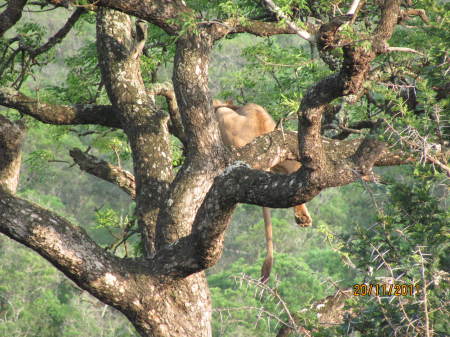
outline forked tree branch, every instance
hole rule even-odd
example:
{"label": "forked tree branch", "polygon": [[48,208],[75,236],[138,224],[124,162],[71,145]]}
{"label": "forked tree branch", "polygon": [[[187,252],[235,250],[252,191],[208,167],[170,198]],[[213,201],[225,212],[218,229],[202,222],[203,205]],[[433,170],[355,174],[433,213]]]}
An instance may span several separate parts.
{"label": "forked tree branch", "polygon": [[400,16],[400,22],[406,20],[410,19],[411,16],[419,16],[422,20],[425,23],[429,24],[429,22],[430,22],[425,10],[424,9],[420,9],[408,8],[410,9],[403,10],[401,11]]}
{"label": "forked tree branch", "polygon": [[[378,142],[367,139],[358,143],[322,141],[320,134],[320,121],[325,105],[340,96],[358,92],[364,82],[371,61],[377,53],[384,52],[385,43],[391,36],[398,14],[399,0],[387,1],[376,35],[378,39],[374,52],[350,47],[345,49],[345,61],[342,71],[323,80],[308,90],[302,103],[302,121],[304,125],[300,139],[300,155],[303,167],[298,173],[288,176],[279,175],[251,169],[247,165],[238,162],[231,166],[215,179],[213,184],[195,217],[191,233],[170,245],[162,247],[151,260],[150,271],[175,277],[182,277],[204,269],[214,264],[220,256],[223,242],[223,234],[229,222],[232,211],[237,203],[241,202],[273,207],[288,207],[309,201],[325,187],[349,183],[360,176],[359,169],[363,173],[369,169],[388,153]],[[9,231],[8,235],[32,247],[51,260],[60,254],[77,257],[79,253],[71,250],[82,240],[86,240],[88,251],[100,261],[100,266],[94,266],[94,273],[104,271],[103,266],[110,262],[110,257],[100,254],[97,247],[77,229],[61,220],[56,220],[65,229],[61,231],[53,227],[43,227],[45,223],[51,222],[50,215],[3,193],[1,207],[4,212],[10,212],[7,219],[13,219],[12,210],[18,206],[25,207],[26,218],[19,219],[27,225],[16,227],[32,240],[26,241],[23,235]],[[187,61],[177,67],[180,90],[180,102],[185,104],[184,108],[188,113],[192,107],[189,96],[184,90],[193,88],[198,91],[203,108],[207,105],[207,96],[202,89],[183,82],[189,76],[184,76],[184,72],[192,71],[210,47],[210,42],[201,41],[195,36],[181,38],[178,42],[178,61]],[[140,10],[140,6],[153,6],[132,1],[99,1],[100,5],[116,6],[123,10],[132,3]],[[86,270],[76,270],[77,263],[82,264],[84,259],[76,263],[71,260],[63,263],[60,267],[74,278],[74,271],[82,275]],[[41,103],[34,101],[13,103],[32,115],[27,109],[40,112]],[[69,242],[69,251],[62,252],[64,245],[46,248],[46,238],[53,235],[57,242]],[[198,56],[186,55],[186,50],[195,50],[195,45],[205,49]],[[205,137],[198,138],[199,148],[209,149],[209,144],[205,143]],[[267,153],[267,139],[274,135],[268,135],[254,142],[264,142],[265,149],[262,153]],[[327,150],[328,144],[334,144],[336,159]],[[321,171],[321,179],[312,179],[311,171]],[[2,220],[2,230],[7,232],[9,227],[6,220]],[[155,8],[159,6],[166,6],[158,0],[151,15],[156,15]],[[278,149],[282,156],[289,157],[288,151]],[[78,120],[80,116],[68,118],[65,110],[65,120]],[[36,221],[31,224],[28,219],[37,218],[47,222]],[[240,155],[246,158],[245,151],[252,151],[245,147]],[[201,117],[204,110],[192,112]],[[76,241],[66,238],[69,232]],[[278,134],[280,144],[285,135]],[[192,129],[201,131],[198,126],[193,124]],[[47,119],[58,121],[57,115]],[[173,2],[172,6],[179,6],[180,2]],[[105,280],[105,276],[99,275],[98,278]],[[200,67],[199,76],[204,75]],[[325,170],[335,167],[329,173]],[[187,122],[193,122],[185,116]],[[342,157],[343,152],[349,155]],[[341,179],[337,179],[342,172]],[[54,264],[61,264],[59,260]]]}
{"label": "forked tree branch", "polygon": [[[191,234],[181,239],[157,254],[156,258],[162,261],[173,261],[181,258],[182,263],[166,267],[165,272],[177,274],[181,277],[186,273],[195,272],[214,265],[220,257],[223,245],[223,234],[228,225],[232,213],[237,203],[247,203],[270,207],[289,207],[309,201],[325,188],[347,184],[370,172],[377,159],[385,152],[382,144],[369,138],[359,143],[356,151],[349,157],[336,163],[331,160],[326,153],[320,136],[322,115],[327,105],[333,100],[342,96],[358,93],[362,88],[370,69],[370,64],[377,54],[385,52],[387,41],[392,35],[398,16],[401,0],[386,0],[382,10],[382,16],[375,32],[373,50],[367,50],[361,47],[348,46],[344,48],[344,63],[341,71],[320,81],[307,91],[301,103],[299,123],[299,149],[302,166],[298,172],[289,176],[278,175],[252,169],[245,162],[236,162],[228,167],[222,174],[216,177],[195,218]],[[337,34],[337,29],[331,24],[331,34]],[[337,19],[339,24],[343,20]],[[186,254],[183,259],[182,252]]]}
{"label": "forked tree branch", "polygon": [[[324,170],[329,171],[330,168],[323,150],[322,144],[319,140],[320,136],[322,117],[327,105],[336,98],[352,94],[357,94],[361,91],[370,70],[370,64],[377,54],[386,52],[387,40],[391,37],[397,21],[401,0],[390,1],[386,0],[383,6],[381,19],[375,31],[372,50],[366,50],[362,47],[344,46],[344,61],[340,71],[318,82],[307,91],[302,100],[299,115],[299,136],[300,156],[303,168],[317,172],[318,179]],[[322,48],[327,48],[337,36],[339,27],[346,21],[339,17],[321,27],[321,35],[326,37],[327,43],[320,44]]]}

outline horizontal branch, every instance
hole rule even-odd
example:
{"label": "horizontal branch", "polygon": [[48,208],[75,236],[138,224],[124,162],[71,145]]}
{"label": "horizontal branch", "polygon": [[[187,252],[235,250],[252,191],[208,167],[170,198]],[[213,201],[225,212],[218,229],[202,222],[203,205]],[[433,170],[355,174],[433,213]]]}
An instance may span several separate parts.
{"label": "horizontal branch", "polygon": [[267,170],[275,166],[282,161],[289,159],[298,160],[298,147],[297,132],[277,130],[275,131],[256,138],[252,142],[241,148],[235,150],[231,159],[230,162],[241,161],[247,163],[250,167],[261,170]]}
{"label": "horizontal branch", "polygon": [[118,186],[123,190],[130,195],[133,200],[136,196],[135,187],[135,180],[134,175],[127,171],[89,154],[82,152],[79,148],[70,149],[70,155],[79,166],[81,170],[85,171],[95,176]]}
{"label": "horizontal branch", "polygon": [[210,30],[214,40],[218,40],[230,34],[244,33],[248,33],[253,35],[262,37],[266,37],[283,34],[296,34],[296,30],[291,27],[287,25],[281,25],[276,22],[268,22],[252,20],[245,20],[243,23],[235,19],[231,19],[224,21],[210,21],[199,24],[211,26]]}
{"label": "horizontal branch", "polygon": [[332,137],[334,139],[342,140],[347,138],[350,134],[360,134],[362,133],[361,129],[371,129],[375,127],[377,123],[376,121],[368,120],[363,120],[351,124],[347,126],[337,125],[339,126],[331,125],[325,125],[324,128],[331,128],[340,130],[342,131],[338,134]]}
{"label": "horizontal branch", "polygon": [[73,106],[49,104],[42,102],[38,99],[27,96],[11,88],[0,87],[0,105],[15,109],[21,113],[33,117],[38,120],[47,124],[64,125],[91,124],[100,125],[109,127],[120,128],[119,114],[112,106],[102,105],[83,104],[71,105]]}
{"label": "horizontal branch", "polygon": [[[252,142],[241,148],[235,150],[231,162],[236,161],[241,161],[246,163],[253,168],[262,170],[266,170],[276,165],[280,162],[287,159],[299,160],[298,147],[298,133],[293,131],[288,131],[276,130],[274,132],[258,137]],[[327,158],[332,162],[337,164],[353,156],[362,142],[364,138],[360,138],[348,140],[333,139],[321,137],[322,145]],[[378,157],[373,166],[393,166],[411,163],[410,156],[404,152],[385,149]]]}
{"label": "horizontal branch", "polygon": [[[188,8],[183,0],[173,0],[169,1],[163,0],[146,1],[134,0],[88,0],[88,6],[91,5],[95,7],[104,7],[114,9],[130,15],[152,23],[158,26],[170,34],[176,34],[181,28],[185,16],[193,15],[192,9]],[[69,4],[78,5],[78,1],[72,0],[49,0],[49,2],[55,5],[67,7]]]}
{"label": "horizontal branch", "polygon": [[406,47],[387,47],[387,52],[401,52],[414,53],[422,56],[426,56],[424,54],[414,49]]}
{"label": "horizontal branch", "polygon": [[[89,3],[95,6],[111,8],[152,23],[158,26],[170,34],[177,34],[182,28],[183,22],[195,17],[195,13],[186,4],[183,0],[163,1],[165,0],[149,1],[127,0],[123,1],[115,0],[90,0]],[[279,23],[256,21],[258,20],[246,20],[243,24],[235,19],[230,19],[223,22],[215,21],[201,22],[197,23],[202,26],[212,26],[213,28],[211,32],[216,40],[221,38],[229,34],[242,33],[249,33],[258,36],[269,36],[281,34],[296,34],[299,29],[288,26],[282,27]],[[48,0],[52,4],[65,7],[69,4],[77,4],[76,0]],[[304,36],[312,38],[306,30]]]}
{"label": "horizontal branch", "polygon": [[47,210],[11,194],[0,188],[0,232],[34,250],[54,265],[83,289],[87,290],[98,298],[110,304],[119,304],[126,301],[123,297],[127,290],[133,292],[132,280],[126,275],[127,267],[120,259],[112,255],[94,242],[81,227],[75,226],[63,218]]}

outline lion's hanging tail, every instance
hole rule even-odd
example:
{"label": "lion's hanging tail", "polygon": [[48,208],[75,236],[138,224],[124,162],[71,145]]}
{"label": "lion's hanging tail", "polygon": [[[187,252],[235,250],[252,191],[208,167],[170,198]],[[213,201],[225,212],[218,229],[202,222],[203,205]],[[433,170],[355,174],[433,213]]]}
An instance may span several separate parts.
{"label": "lion's hanging tail", "polygon": [[265,228],[266,248],[266,257],[262,266],[261,271],[261,282],[265,283],[269,279],[273,263],[273,249],[272,230],[272,226],[270,208],[263,207],[263,216]]}
{"label": "lion's hanging tail", "polygon": [[[224,144],[228,146],[240,148],[249,143],[258,136],[268,133],[274,130],[276,125],[274,121],[264,108],[259,105],[253,103],[249,103],[243,106],[238,106],[234,104],[232,100],[224,102],[219,100],[213,100],[213,106],[215,110]],[[273,254],[272,225],[270,213],[270,209],[263,207],[263,215],[265,227],[267,254],[261,270],[261,281],[266,282],[270,275],[273,263]],[[294,207],[295,221],[299,226],[304,227],[311,225],[312,221],[305,204]],[[297,171],[301,165],[299,162],[292,160],[286,160],[271,169],[272,172],[284,174],[289,174]]]}

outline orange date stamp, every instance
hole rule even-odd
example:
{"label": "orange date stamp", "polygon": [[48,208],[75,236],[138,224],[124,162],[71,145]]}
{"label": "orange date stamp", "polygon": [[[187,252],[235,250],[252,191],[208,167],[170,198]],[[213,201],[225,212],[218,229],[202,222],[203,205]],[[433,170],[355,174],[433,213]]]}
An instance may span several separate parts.
{"label": "orange date stamp", "polygon": [[417,295],[420,291],[420,287],[418,284],[412,285],[414,284],[354,284],[353,287],[353,295],[356,296],[413,296]]}

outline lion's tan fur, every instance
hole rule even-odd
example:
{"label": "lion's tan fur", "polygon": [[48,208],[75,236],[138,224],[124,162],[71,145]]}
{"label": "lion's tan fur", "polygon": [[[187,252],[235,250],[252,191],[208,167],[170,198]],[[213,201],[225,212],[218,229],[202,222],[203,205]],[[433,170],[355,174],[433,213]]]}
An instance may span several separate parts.
{"label": "lion's tan fur", "polygon": [[[243,106],[235,106],[231,100],[225,102],[218,100],[213,100],[213,104],[219,124],[223,140],[226,145],[239,148],[244,146],[252,141],[259,136],[274,130],[276,125],[273,119],[262,106],[253,103],[249,103]],[[273,256],[272,237],[272,226],[268,209],[264,209],[264,219],[266,231],[267,255],[262,268],[262,280],[264,281],[268,279],[272,265]],[[309,226],[312,222],[311,218],[305,204],[294,206],[295,221],[301,226]],[[288,174],[292,173],[298,170],[301,166],[299,162],[291,160],[287,160],[270,169],[275,173]]]}
{"label": "lion's tan fur", "polygon": [[[213,100],[213,105],[215,109],[224,143],[229,146],[233,146],[238,148],[244,146],[252,141],[259,136],[274,130],[276,125],[273,119],[262,106],[253,103],[249,103],[243,106],[234,105],[232,101],[228,101],[224,102],[219,100]],[[299,162],[292,160],[287,160],[270,169],[276,173],[289,174],[297,171],[301,166]],[[311,223],[311,218],[305,205],[303,204],[295,207],[296,222],[300,225],[308,227]]]}
{"label": "lion's tan fur", "polygon": [[249,143],[258,136],[271,131],[275,130],[275,123],[267,112],[260,106],[256,104],[250,103],[242,107],[238,107],[236,111],[228,107],[219,107],[216,111],[223,139],[227,146],[241,147]]}

